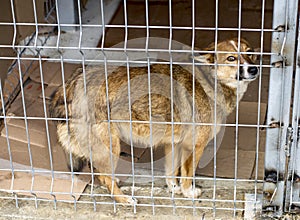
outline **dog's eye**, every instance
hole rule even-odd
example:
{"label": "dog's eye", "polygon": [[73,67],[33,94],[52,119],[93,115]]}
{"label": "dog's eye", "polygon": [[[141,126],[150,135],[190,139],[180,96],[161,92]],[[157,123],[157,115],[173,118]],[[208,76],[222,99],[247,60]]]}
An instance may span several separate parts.
{"label": "dog's eye", "polygon": [[228,58],[227,56],[227,60],[231,62],[235,61],[236,59],[237,58],[233,56],[229,56]]}

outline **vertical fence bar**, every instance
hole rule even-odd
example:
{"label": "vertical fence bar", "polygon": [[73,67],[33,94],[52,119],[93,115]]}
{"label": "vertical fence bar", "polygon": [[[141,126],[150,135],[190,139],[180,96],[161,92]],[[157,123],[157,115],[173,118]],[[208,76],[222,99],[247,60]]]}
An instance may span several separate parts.
{"label": "vertical fence bar", "polygon": [[283,206],[285,197],[287,163],[286,138],[289,122],[291,98],[291,93],[294,63],[294,58],[296,34],[296,29],[298,2],[297,0],[274,0],[273,17],[273,27],[274,31],[272,37],[272,54],[278,54],[271,56],[271,61],[272,67],[270,71],[270,80],[268,105],[267,122],[268,127],[266,137],[265,168],[265,174],[263,191],[264,193],[263,210],[265,214],[269,213],[274,216],[281,215],[284,210]]}
{"label": "vertical fence bar", "polygon": [[[176,164],[175,163],[175,155],[174,136],[174,107],[173,109],[174,101],[174,96],[173,91],[174,93],[173,84],[173,64],[172,49],[173,31],[172,27],[173,29],[172,6],[172,2],[173,1],[169,0],[169,25],[170,27],[169,32],[170,30],[169,37],[169,49],[170,69],[170,83],[171,89],[170,87],[171,109],[171,120],[172,140],[172,177],[170,178],[174,179],[175,178],[174,173]],[[175,194],[173,189],[172,191],[172,195],[171,196],[173,208],[173,213],[175,216],[176,210],[176,206],[174,198]]]}
{"label": "vertical fence bar", "polygon": [[289,171],[288,173],[287,196],[287,201],[285,205],[288,212],[294,212],[299,213],[300,209],[300,183],[299,185],[300,179],[300,156],[299,151],[300,143],[299,139],[300,131],[299,127],[300,115],[300,46],[299,42],[300,36],[298,33],[298,40],[296,60],[296,72],[294,82],[294,98],[293,103],[292,126],[292,135],[290,140],[291,142]]}
{"label": "vertical fence bar", "polygon": [[[213,218],[217,217],[216,216],[216,208],[217,184],[217,136],[217,129],[216,125],[217,121],[217,113],[216,115],[217,109],[217,103],[218,102],[214,101],[214,134],[214,150],[213,148],[214,154],[214,163],[213,170],[214,168],[213,175],[213,194],[212,198],[213,202]],[[215,50],[214,52],[216,55],[217,50],[217,46],[219,38],[218,32],[219,30],[219,0],[215,0],[215,33],[214,46]],[[214,74],[214,100],[217,100],[217,84],[218,86],[217,79],[217,67],[218,63],[216,61],[215,63],[215,70],[213,74]]]}
{"label": "vertical fence bar", "polygon": [[[129,58],[127,50],[128,46],[128,26],[127,1],[125,0],[123,1],[124,9],[124,29],[125,33],[124,40],[124,51],[126,58],[126,70],[127,74],[128,90],[127,89],[128,97],[128,109],[129,113],[130,129],[130,141],[131,161],[131,167],[132,171],[131,175],[132,179],[132,184],[131,195],[133,199],[135,195],[135,184],[136,186],[135,179],[135,165],[134,156],[135,156],[134,152],[133,137],[132,114],[131,91],[130,72],[130,58]],[[136,210],[137,204],[135,203],[134,202],[133,209],[134,214],[136,214]]]}

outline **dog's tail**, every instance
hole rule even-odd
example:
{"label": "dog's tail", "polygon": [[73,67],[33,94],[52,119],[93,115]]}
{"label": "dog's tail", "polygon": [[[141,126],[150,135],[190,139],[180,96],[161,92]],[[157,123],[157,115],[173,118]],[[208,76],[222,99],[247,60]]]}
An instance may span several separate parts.
{"label": "dog's tail", "polygon": [[51,102],[49,106],[49,110],[50,116],[53,120],[57,122],[60,122],[67,121],[65,120],[72,117],[72,111],[71,107],[74,95],[76,83],[76,79],[82,72],[82,68],[80,68],[76,70],[76,71],[72,76],[72,77],[65,82],[64,87],[62,84],[51,96]]}
{"label": "dog's tail", "polygon": [[[87,160],[85,158],[79,157],[76,155],[72,153],[68,152],[64,149],[65,155],[67,161],[67,165],[70,171],[75,172],[80,172],[82,171],[84,166],[87,164]],[[72,160],[72,165],[71,163]]]}
{"label": "dog's tail", "polygon": [[[66,125],[68,120],[72,119],[72,104],[75,90],[76,82],[76,78],[82,73],[82,69],[80,67],[65,84],[65,86],[60,86],[51,96],[51,101],[49,107],[49,114],[57,126],[60,124],[62,125]],[[76,172],[80,172],[86,164],[86,159],[79,157],[71,152],[71,154],[63,147],[67,161],[68,168],[72,171]],[[58,136],[61,134],[57,134]],[[72,161],[72,166],[71,164]]]}

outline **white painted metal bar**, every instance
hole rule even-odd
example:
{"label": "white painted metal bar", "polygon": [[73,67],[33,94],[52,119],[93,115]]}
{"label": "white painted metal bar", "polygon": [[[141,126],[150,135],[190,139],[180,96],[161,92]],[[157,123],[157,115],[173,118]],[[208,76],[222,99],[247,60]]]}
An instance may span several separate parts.
{"label": "white painted metal bar", "polygon": [[[239,135],[239,125],[238,127],[239,119],[239,96],[240,86],[238,83],[237,87],[236,96],[236,105],[235,112],[236,110],[235,124],[236,122],[235,131],[235,143],[234,170],[234,174],[235,180],[238,178],[238,174],[237,176],[238,170],[238,153],[239,143],[238,139]],[[242,2],[243,1],[239,0],[238,7],[238,30],[239,28],[237,35],[239,36],[237,37],[238,41],[237,49],[238,55],[238,61],[237,66],[239,67],[241,63],[241,56],[240,52],[241,48],[241,30],[240,30],[242,23]],[[233,217],[236,217],[236,205],[237,195],[237,185],[236,180],[234,183],[234,194],[233,198],[234,202],[233,209],[234,207]],[[238,82],[240,80],[239,77],[240,77],[238,73],[237,78]]]}
{"label": "white painted metal bar", "polygon": [[153,130],[152,111],[151,91],[151,76],[150,65],[151,67],[150,60],[150,56],[148,51],[149,49],[150,32],[149,25],[149,1],[145,0],[145,12],[146,32],[146,38],[145,49],[147,56],[147,77],[148,83],[147,81],[148,89],[148,93],[149,119],[150,135],[149,140],[150,152],[151,174],[152,178],[151,185],[151,198],[152,214],[155,215],[155,210],[154,193],[154,189],[153,191],[154,185],[154,155],[153,136]]}
{"label": "white painted metal bar", "polygon": [[[256,139],[256,146],[255,163],[254,180],[258,182],[259,163],[259,150],[261,138],[260,137],[260,130],[259,126],[261,123],[260,114],[261,116],[261,108],[262,86],[262,80],[263,76],[262,73],[263,59],[264,43],[263,45],[264,39],[264,31],[261,31],[260,36],[260,51],[261,55],[259,57],[259,76],[258,81],[259,79],[259,84],[258,89],[259,87],[258,95],[257,118]],[[253,198],[252,196],[253,201],[249,203],[251,208],[252,205],[252,210],[249,212],[247,212],[247,202],[245,206],[245,211],[244,218],[247,219],[252,219],[252,215],[253,216],[261,215],[262,211],[262,194],[258,194],[259,187],[257,182],[255,182],[254,189],[254,195],[252,194]],[[262,6],[261,29],[263,30],[264,29],[265,21],[265,4],[266,4],[265,0],[263,0],[261,4]],[[247,195],[246,193],[245,198],[247,201]],[[251,195],[248,194],[248,198],[250,197],[251,199]]]}
{"label": "white painted metal bar", "polygon": [[[214,106],[214,115],[213,120],[214,126],[213,133],[214,137],[213,150],[215,157],[214,155],[213,162],[214,162],[213,169],[213,178],[214,182],[213,187],[213,193],[212,197],[213,203],[213,215],[214,219],[216,216],[216,212],[217,208],[216,209],[217,180],[217,130],[217,125],[216,127],[217,119],[217,100],[217,85],[218,87],[217,78],[217,71],[218,63],[216,62],[215,61],[214,66],[215,70],[213,74],[214,74],[214,99],[215,97]],[[219,32],[219,0],[215,0],[215,26],[214,51],[215,55],[217,51],[217,46],[219,39],[218,30]]]}
{"label": "white painted metal bar", "polygon": [[79,20],[78,13],[78,5],[76,1],[77,0],[68,0],[70,1],[62,0],[58,0],[56,6],[58,10],[58,14],[60,19],[61,24],[69,24],[72,26],[67,26],[61,25],[61,30],[64,31],[74,31],[76,30],[76,26],[74,26],[74,24],[78,24]]}
{"label": "white painted metal bar", "polygon": [[274,67],[270,70],[270,80],[268,105],[267,124],[269,127],[267,130],[266,142],[265,163],[264,203],[263,206],[265,212],[270,212],[276,215],[280,215],[284,210],[283,206],[285,194],[285,190],[286,154],[285,146],[287,132],[289,125],[290,103],[292,84],[294,58],[296,34],[296,26],[298,5],[298,1],[292,0],[287,0],[283,1],[279,0],[274,0],[273,19],[273,28],[278,32],[273,32],[272,39],[272,53],[277,53],[278,55],[271,56],[271,63]]}
{"label": "white painted metal bar", "polygon": [[299,125],[300,119],[300,46],[299,42],[300,38],[300,35],[298,35],[298,41],[296,59],[296,69],[294,81],[293,107],[293,111],[291,120],[292,124],[292,133],[290,137],[290,162],[288,172],[287,196],[286,201],[286,210],[289,212],[294,212],[299,213],[300,209],[300,184],[299,186],[300,178],[300,137],[300,129]]}
{"label": "white painted metal bar", "polygon": [[[257,28],[242,28],[240,29],[232,27],[228,28],[229,27],[218,27],[218,30],[225,31],[237,31],[239,30],[247,32],[257,32],[261,31],[268,32],[274,32],[274,29],[262,29],[264,30]],[[148,27],[151,29],[169,29],[169,26],[159,25],[161,26],[153,25],[148,25],[150,26],[142,25],[128,25],[128,28],[144,29]],[[18,22],[14,23],[8,22],[0,22],[1,25],[12,26],[15,24],[18,25],[28,26],[32,26],[36,25],[36,23],[28,22]],[[172,28],[175,30],[191,30],[194,28],[191,26],[173,26]],[[195,30],[201,30],[214,31],[217,29],[214,27],[195,27]],[[125,25],[115,24],[106,24],[108,25],[104,25],[108,28],[123,28],[124,26]],[[82,27],[97,27],[101,28],[104,26],[101,24],[82,24]],[[59,25],[63,26],[70,27],[78,27],[81,25],[79,24],[70,24],[62,23]],[[43,26],[47,26],[56,27],[58,26],[58,24],[54,24],[51,23],[47,24],[43,24]]]}
{"label": "white painted metal bar", "polygon": [[[171,111],[171,122],[172,142],[172,179],[175,179],[174,172],[176,168],[174,167],[178,165],[175,165],[175,154],[174,135],[174,96],[173,91],[174,93],[173,84],[173,65],[172,50],[173,30],[172,10],[172,2],[173,1],[169,0],[169,23],[170,27],[169,32],[169,46],[168,44],[170,67],[170,87]],[[174,197],[175,196],[174,187],[171,193],[171,197],[173,208],[173,213],[175,216],[176,211],[176,207]]]}
{"label": "white painted metal bar", "polygon": [[[134,154],[133,138],[132,119],[132,113],[131,106],[132,108],[131,97],[131,91],[130,72],[130,60],[127,52],[128,44],[128,19],[127,8],[127,4],[126,0],[123,1],[124,11],[124,28],[125,32],[124,41],[124,52],[126,56],[126,69],[127,75],[128,89],[127,94],[128,92],[128,104],[130,131],[130,145],[131,159],[131,163],[132,177],[131,175],[132,181],[132,185],[131,194],[132,198],[135,198],[135,183],[135,166],[134,159],[135,161]],[[136,209],[137,207],[135,202],[133,206],[133,212],[135,215],[137,211]]]}

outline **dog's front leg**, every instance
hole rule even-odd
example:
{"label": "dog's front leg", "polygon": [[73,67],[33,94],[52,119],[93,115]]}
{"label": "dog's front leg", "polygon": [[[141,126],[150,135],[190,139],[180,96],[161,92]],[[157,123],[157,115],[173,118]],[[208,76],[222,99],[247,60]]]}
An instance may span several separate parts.
{"label": "dog's front leg", "polygon": [[[201,195],[201,191],[200,189],[193,186],[193,178],[192,178],[195,172],[197,166],[197,162],[196,161],[199,161],[202,154],[203,153],[199,153],[199,150],[195,150],[195,156],[193,156],[193,153],[189,151],[185,150],[184,150],[181,157],[185,159],[185,161],[181,167],[181,191],[185,197],[190,198],[196,198],[200,196]],[[193,167],[193,160],[195,161],[194,165]],[[198,148],[196,145],[196,149]]]}
{"label": "dog's front leg", "polygon": [[199,129],[203,131],[198,135],[200,136],[196,142],[196,144],[193,152],[191,145],[183,147],[182,151],[182,155],[181,160],[182,158],[181,173],[181,181],[180,179],[181,187],[181,191],[185,197],[190,198],[196,198],[200,196],[201,192],[200,188],[198,188],[194,187],[193,180],[192,176],[193,177],[196,171],[197,166],[203,153],[205,147],[209,136],[209,132],[207,132],[207,129]]}
{"label": "dog's front leg", "polygon": [[166,180],[167,185],[170,192],[174,192],[176,194],[181,194],[181,190],[178,180],[179,182],[178,177],[180,169],[180,165],[181,155],[179,147],[175,145],[170,144],[165,146],[165,172],[167,177]]}

